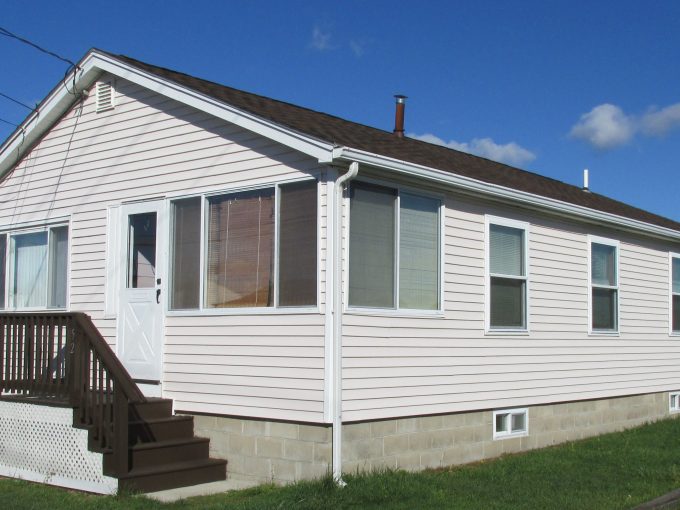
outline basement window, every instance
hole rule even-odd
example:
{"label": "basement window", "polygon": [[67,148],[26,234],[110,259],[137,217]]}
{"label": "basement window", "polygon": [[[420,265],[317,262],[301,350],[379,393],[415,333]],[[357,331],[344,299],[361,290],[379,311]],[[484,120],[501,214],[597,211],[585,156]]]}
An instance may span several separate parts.
{"label": "basement window", "polygon": [[524,408],[522,409],[499,410],[493,411],[493,439],[501,439],[509,437],[527,436],[528,432],[528,409]]}
{"label": "basement window", "polygon": [[669,394],[669,410],[671,413],[675,413],[680,412],[680,392],[673,392]]}

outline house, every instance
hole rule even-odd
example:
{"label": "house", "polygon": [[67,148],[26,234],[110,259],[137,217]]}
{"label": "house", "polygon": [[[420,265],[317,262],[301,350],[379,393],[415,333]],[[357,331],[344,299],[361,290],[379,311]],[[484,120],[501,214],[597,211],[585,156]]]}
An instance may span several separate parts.
{"label": "house", "polygon": [[113,54],[92,49],[0,148],[0,273],[1,327],[0,474],[102,491],[130,485],[146,490],[225,477],[229,477],[281,482],[379,467],[418,469],[467,462],[612,431],[673,415],[680,407],[680,223],[558,181],[461,152],[426,143]]}

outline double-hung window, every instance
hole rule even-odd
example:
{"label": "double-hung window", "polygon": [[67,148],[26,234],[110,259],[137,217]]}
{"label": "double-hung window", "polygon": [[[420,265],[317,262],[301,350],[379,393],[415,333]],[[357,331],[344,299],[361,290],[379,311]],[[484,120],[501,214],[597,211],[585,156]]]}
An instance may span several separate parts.
{"label": "double-hung window", "polygon": [[439,310],[440,304],[440,200],[392,188],[356,181],[350,188],[350,211],[348,303],[350,307],[422,310]]}
{"label": "double-hung window", "polygon": [[672,254],[670,258],[671,265],[670,269],[671,275],[671,301],[670,305],[671,311],[671,316],[670,320],[671,324],[671,330],[672,334],[680,334],[680,254]]}
{"label": "double-hung window", "polygon": [[528,245],[527,237],[528,227],[526,223],[500,218],[487,217],[487,265],[488,269],[487,330],[515,330],[522,331],[527,329],[527,321]]}
{"label": "double-hung window", "polygon": [[619,290],[618,273],[618,241],[599,238],[590,238],[590,294],[591,332],[598,333],[614,333],[618,331],[618,305],[619,299],[618,294]]}
{"label": "double-hung window", "polygon": [[170,310],[177,310],[317,306],[317,181],[303,181],[258,189],[178,199],[171,202],[172,220]]}
{"label": "double-hung window", "polygon": [[40,309],[46,308],[59,309],[67,308],[68,225],[58,225],[37,230],[0,233],[0,308],[17,310]]}

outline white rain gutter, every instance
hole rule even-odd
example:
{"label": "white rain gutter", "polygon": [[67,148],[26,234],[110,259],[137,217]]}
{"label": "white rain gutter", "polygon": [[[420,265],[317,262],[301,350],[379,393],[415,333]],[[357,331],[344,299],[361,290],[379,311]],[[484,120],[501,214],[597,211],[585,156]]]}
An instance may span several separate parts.
{"label": "white rain gutter", "polygon": [[333,479],[340,485],[344,485],[342,478],[342,313],[343,309],[342,302],[342,243],[343,237],[342,222],[343,216],[342,211],[344,185],[356,177],[359,170],[358,162],[352,162],[347,173],[339,177],[335,182],[333,206],[334,211],[333,282],[334,295],[332,304],[333,308],[332,367],[332,459]]}

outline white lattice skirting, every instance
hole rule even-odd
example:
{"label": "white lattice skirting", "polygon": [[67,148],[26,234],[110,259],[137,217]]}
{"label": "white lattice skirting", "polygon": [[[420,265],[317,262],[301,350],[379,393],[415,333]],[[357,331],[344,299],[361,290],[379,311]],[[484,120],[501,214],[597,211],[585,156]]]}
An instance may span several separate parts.
{"label": "white lattice skirting", "polygon": [[99,493],[110,494],[117,490],[117,479],[102,475],[102,454],[92,452],[87,449],[87,431],[73,427],[73,411],[69,408],[53,407],[31,404],[0,401],[0,475]]}

